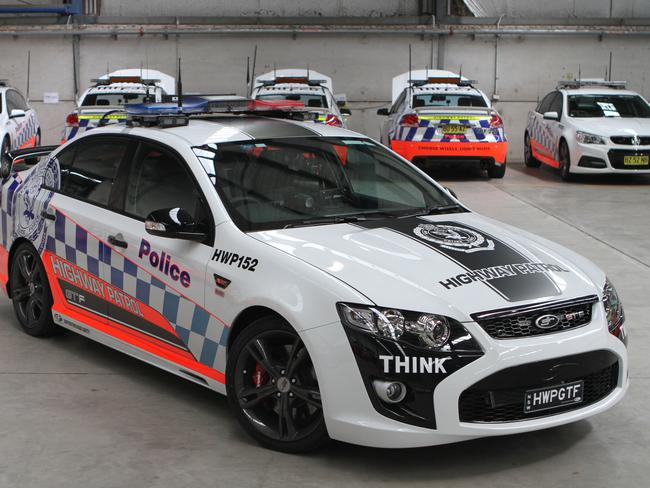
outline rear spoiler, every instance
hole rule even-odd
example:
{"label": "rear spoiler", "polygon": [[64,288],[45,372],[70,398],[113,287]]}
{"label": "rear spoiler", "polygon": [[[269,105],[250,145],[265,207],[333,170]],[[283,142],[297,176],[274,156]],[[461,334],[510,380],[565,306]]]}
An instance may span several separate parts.
{"label": "rear spoiler", "polygon": [[23,163],[28,166],[31,165],[36,164],[38,157],[48,155],[58,148],[58,145],[49,145],[15,150],[3,155],[2,160],[0,163],[0,178],[4,180],[9,177],[16,164]]}

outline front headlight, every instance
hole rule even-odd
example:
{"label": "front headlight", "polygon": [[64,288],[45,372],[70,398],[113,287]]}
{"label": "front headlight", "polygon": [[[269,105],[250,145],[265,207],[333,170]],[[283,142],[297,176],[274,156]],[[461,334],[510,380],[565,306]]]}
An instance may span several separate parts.
{"label": "front headlight", "polygon": [[580,131],[576,131],[576,138],[579,143],[588,144],[606,144],[604,138],[598,135]]}
{"label": "front headlight", "polygon": [[465,328],[458,322],[448,317],[429,313],[400,310],[362,305],[340,303],[336,305],[340,316],[344,324],[373,334],[381,338],[385,338],[423,348],[439,350],[476,349],[477,345]]}
{"label": "front headlight", "polygon": [[621,326],[623,325],[625,318],[623,307],[619,297],[615,288],[608,278],[606,281],[603,290],[603,303],[608,323],[608,328],[611,333],[617,336],[620,336]]}

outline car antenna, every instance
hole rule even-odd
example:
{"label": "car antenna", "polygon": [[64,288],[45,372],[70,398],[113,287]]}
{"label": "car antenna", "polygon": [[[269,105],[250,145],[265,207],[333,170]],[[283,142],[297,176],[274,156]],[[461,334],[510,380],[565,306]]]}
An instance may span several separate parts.
{"label": "car antenna", "polygon": [[[408,77],[409,75],[408,86],[408,91],[412,93],[412,75],[411,60],[412,62],[411,55],[411,44],[409,44],[409,57],[408,55],[409,66]],[[408,96],[409,102],[411,99],[411,93],[409,93]]]}
{"label": "car antenna", "polygon": [[252,96],[253,86],[255,78],[256,63],[257,53],[257,45],[254,45],[254,50],[252,64],[251,77],[251,81],[249,85],[249,90],[248,97]]}
{"label": "car antenna", "polygon": [[612,51],[610,51],[609,56],[609,76],[608,81],[611,81],[612,79]]}
{"label": "car antenna", "polygon": [[578,84],[580,84],[581,80],[581,66],[579,63],[578,78]]}
{"label": "car antenna", "polygon": [[246,80],[247,90],[248,92],[250,85],[251,81],[250,72],[250,56],[247,56],[246,76]]}
{"label": "car antenna", "polygon": [[178,64],[177,89],[177,104],[179,112],[183,112],[182,90],[181,67],[181,59],[179,56],[178,60]]}
{"label": "car antenna", "polygon": [[30,74],[31,56],[31,52],[32,51],[28,50],[27,61],[27,73],[26,88],[26,92],[27,102],[29,102],[30,98]]}

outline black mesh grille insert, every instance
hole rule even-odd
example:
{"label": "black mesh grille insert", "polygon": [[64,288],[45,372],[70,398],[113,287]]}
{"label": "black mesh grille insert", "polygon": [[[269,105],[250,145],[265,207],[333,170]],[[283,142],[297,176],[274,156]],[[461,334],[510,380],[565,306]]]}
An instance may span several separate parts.
{"label": "black mesh grille insert", "polygon": [[621,145],[650,145],[650,136],[643,136],[639,137],[637,141],[634,140],[634,137],[630,136],[613,136],[609,138],[613,141],[613,143]]}
{"label": "black mesh grille insert", "polygon": [[[491,336],[498,339],[505,339],[532,336],[558,332],[576,328],[587,324],[591,322],[593,304],[599,300],[594,296],[571,301],[550,303],[528,308],[496,310],[498,311],[475,314],[471,317]],[[546,322],[540,317],[552,316],[556,319],[547,318]],[[542,323],[543,327],[537,325]]]}
{"label": "black mesh grille insert", "polygon": [[573,380],[583,379],[584,383],[584,389],[583,402],[564,406],[552,409],[529,413],[524,412],[525,391],[548,386],[540,383],[503,389],[485,389],[472,387],[461,394],[459,401],[459,417],[462,422],[472,422],[493,423],[519,421],[549,416],[572,410],[581,408],[600,401],[613,391],[617,384],[619,371],[619,366],[617,361],[612,364],[582,377],[576,376]]}

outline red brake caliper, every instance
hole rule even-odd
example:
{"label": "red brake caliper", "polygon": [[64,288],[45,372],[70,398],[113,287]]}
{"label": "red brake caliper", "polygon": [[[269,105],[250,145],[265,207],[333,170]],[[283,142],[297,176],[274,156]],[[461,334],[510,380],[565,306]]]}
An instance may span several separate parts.
{"label": "red brake caliper", "polygon": [[256,362],[255,369],[252,378],[254,384],[256,388],[259,388],[267,383],[269,379],[269,374],[262,366],[259,362]]}

